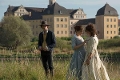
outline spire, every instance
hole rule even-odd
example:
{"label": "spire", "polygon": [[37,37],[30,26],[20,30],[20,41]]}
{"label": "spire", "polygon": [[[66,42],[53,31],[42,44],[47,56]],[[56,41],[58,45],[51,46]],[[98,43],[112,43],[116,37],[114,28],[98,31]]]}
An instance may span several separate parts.
{"label": "spire", "polygon": [[53,5],[56,1],[57,0],[49,0],[49,5]]}

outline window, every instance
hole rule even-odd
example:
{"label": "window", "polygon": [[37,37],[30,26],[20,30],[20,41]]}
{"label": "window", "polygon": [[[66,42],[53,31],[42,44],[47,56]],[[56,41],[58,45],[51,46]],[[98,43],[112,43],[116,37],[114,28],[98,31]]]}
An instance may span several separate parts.
{"label": "window", "polygon": [[109,19],[107,17],[107,22],[109,22]]}
{"label": "window", "polygon": [[114,22],[116,22],[116,19],[114,19]]}
{"label": "window", "polygon": [[57,34],[59,34],[59,31],[57,31]]}
{"label": "window", "polygon": [[63,28],[63,24],[61,24],[61,28]]}
{"label": "window", "polygon": [[63,11],[59,10],[59,14],[62,14],[62,12]]}
{"label": "window", "polygon": [[112,30],[111,33],[112,35]]}
{"label": "window", "polygon": [[63,31],[61,31],[61,34],[63,34]]}
{"label": "window", "polygon": [[56,25],[58,29],[59,25],[59,24]]}
{"label": "window", "polygon": [[59,22],[59,18],[57,18],[57,22]]}
{"label": "window", "polygon": [[67,28],[67,24],[65,24],[64,27]]}
{"label": "window", "polygon": [[63,20],[63,18],[61,18],[61,23]]}
{"label": "window", "polygon": [[116,28],[116,25],[114,25],[114,28]]}
{"label": "window", "polygon": [[50,18],[50,22],[52,22],[52,18]]}
{"label": "window", "polygon": [[107,34],[109,34],[109,31],[107,31]]}
{"label": "window", "polygon": [[77,19],[77,14],[76,17]]}
{"label": "window", "polygon": [[112,29],[112,24],[111,27]]}
{"label": "window", "polygon": [[65,22],[67,22],[67,18],[65,18]]}
{"label": "window", "polygon": [[107,25],[107,28],[109,28],[109,25]]}
{"label": "window", "polygon": [[111,21],[112,23],[112,18]]}
{"label": "window", "polygon": [[65,31],[65,34],[67,34],[67,31]]}
{"label": "window", "polygon": [[47,22],[49,22],[49,18],[47,18]]}
{"label": "window", "polygon": [[116,31],[114,31],[114,34],[116,34]]}

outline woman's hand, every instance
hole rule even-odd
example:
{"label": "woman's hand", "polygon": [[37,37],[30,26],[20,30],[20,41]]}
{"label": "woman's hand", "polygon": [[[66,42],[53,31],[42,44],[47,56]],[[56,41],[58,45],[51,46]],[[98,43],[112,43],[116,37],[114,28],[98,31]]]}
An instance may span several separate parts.
{"label": "woman's hand", "polygon": [[86,65],[89,65],[90,63],[90,59],[91,61],[92,54],[90,54],[85,62]]}
{"label": "woman's hand", "polygon": [[86,65],[89,65],[90,63],[90,59],[87,59],[85,62]]}

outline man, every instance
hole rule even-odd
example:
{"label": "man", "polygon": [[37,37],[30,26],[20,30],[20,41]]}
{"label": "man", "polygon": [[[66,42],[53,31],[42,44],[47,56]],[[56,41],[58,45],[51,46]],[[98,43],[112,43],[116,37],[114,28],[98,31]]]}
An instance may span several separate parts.
{"label": "man", "polygon": [[46,76],[48,76],[49,72],[49,70],[52,77],[53,75],[53,66],[52,53],[53,49],[55,46],[56,42],[54,33],[52,31],[48,30],[48,27],[51,25],[48,25],[46,21],[42,21],[40,27],[41,25],[42,30],[43,28],[43,33],[42,31],[39,35],[38,45],[39,49],[41,52],[41,58],[43,66],[44,67]]}

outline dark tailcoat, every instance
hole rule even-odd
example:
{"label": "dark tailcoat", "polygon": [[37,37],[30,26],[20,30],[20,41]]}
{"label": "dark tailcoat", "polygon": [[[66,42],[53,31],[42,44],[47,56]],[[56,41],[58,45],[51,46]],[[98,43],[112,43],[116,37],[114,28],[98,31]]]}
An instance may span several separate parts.
{"label": "dark tailcoat", "polygon": [[[52,51],[55,46],[56,42],[54,33],[52,31],[48,30],[47,34],[46,39],[47,46],[49,51]],[[42,47],[43,39],[43,34],[45,33],[41,32],[39,35],[38,47]]]}

